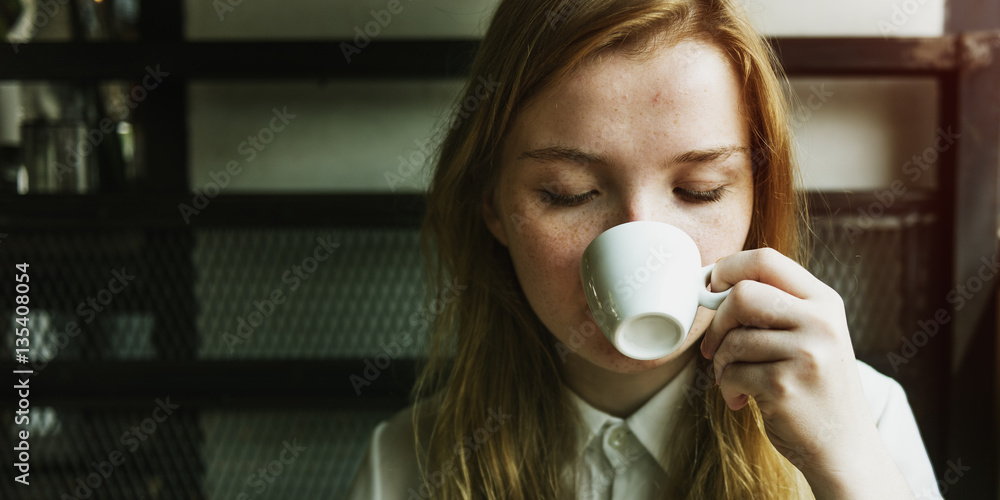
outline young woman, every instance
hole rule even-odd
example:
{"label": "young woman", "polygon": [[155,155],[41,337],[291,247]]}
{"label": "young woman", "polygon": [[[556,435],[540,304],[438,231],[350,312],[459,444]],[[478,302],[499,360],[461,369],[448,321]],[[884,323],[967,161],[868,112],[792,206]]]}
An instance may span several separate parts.
{"label": "young woman", "polygon": [[[937,497],[936,482],[906,397],[897,383],[855,360],[841,297],[798,264],[800,211],[781,74],[770,51],[736,6],[724,0],[505,0],[500,3],[474,63],[461,114],[444,138],[428,197],[423,241],[431,283],[437,290],[464,285],[432,323],[430,357],[415,389],[415,406],[378,425],[349,497],[413,499],[683,498],[702,499]],[[594,237],[613,226],[635,220],[656,220],[682,228],[697,242],[704,264],[716,262],[711,289],[733,289],[718,311],[700,309],[684,347],[662,359],[639,361],[622,356],[600,333],[588,309],[579,274],[580,255]]]}

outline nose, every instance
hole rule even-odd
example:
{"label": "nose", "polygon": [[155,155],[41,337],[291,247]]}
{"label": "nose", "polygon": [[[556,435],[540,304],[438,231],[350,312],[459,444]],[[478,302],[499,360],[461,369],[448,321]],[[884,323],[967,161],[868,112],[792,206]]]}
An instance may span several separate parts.
{"label": "nose", "polygon": [[617,201],[612,222],[612,226],[635,221],[648,221],[669,222],[671,217],[668,204],[669,194],[663,186],[648,182],[623,191]]}

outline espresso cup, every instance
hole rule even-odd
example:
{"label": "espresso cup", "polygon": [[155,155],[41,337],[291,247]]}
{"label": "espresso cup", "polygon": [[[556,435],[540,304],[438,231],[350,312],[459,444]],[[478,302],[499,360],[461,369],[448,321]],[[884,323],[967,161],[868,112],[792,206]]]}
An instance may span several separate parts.
{"label": "espresso cup", "polygon": [[623,354],[633,359],[646,360],[662,358],[677,350],[684,342],[692,326],[699,305],[716,310],[730,291],[712,293],[708,289],[714,264],[702,267],[700,253],[694,241],[681,229],[665,223],[650,221],[634,221],[615,226],[598,235],[584,251],[580,266],[581,277],[587,302],[596,322],[609,341]]}

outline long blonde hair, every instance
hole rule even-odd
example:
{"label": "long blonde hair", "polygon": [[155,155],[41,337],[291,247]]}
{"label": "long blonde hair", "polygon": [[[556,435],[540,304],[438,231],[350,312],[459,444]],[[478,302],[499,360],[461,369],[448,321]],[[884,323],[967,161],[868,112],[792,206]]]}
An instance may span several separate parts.
{"label": "long blonde hair", "polygon": [[[509,253],[486,228],[480,204],[498,182],[500,145],[517,112],[534,96],[586,60],[612,49],[636,56],[684,38],[697,38],[719,45],[729,57],[742,85],[754,167],[754,206],[745,248],[770,247],[797,258],[800,254],[799,228],[802,206],[795,189],[795,174],[786,103],[781,86],[785,79],[768,45],[754,32],[739,7],[726,0],[501,0],[475,59],[460,105],[460,115],[443,137],[427,196],[421,239],[431,298],[456,283],[465,287],[453,300],[443,302],[431,324],[428,357],[414,389],[413,425],[418,429],[417,449],[424,485],[419,494],[441,498],[535,499],[567,496],[560,474],[576,455],[576,412],[567,397],[550,333],[531,309],[515,275]],[[801,474],[771,446],[764,432],[760,412],[753,402],[739,412],[729,411],[715,386],[702,391],[675,432],[679,441],[673,448],[687,468],[670,472],[683,482],[669,498],[811,498]]]}

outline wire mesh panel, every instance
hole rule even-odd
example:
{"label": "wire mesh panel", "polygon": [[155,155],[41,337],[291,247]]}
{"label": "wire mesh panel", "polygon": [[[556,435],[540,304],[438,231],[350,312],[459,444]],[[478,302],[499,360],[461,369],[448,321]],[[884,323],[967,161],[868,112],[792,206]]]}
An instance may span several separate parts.
{"label": "wire mesh panel", "polygon": [[200,340],[199,357],[210,359],[245,358],[337,358],[374,356],[382,352],[382,345],[399,344],[406,357],[419,353],[425,343],[414,333],[425,326],[419,313],[424,292],[423,277],[417,230],[410,228],[327,228],[285,229],[209,229],[196,231],[193,261],[197,271],[194,292],[200,307],[197,322]]}
{"label": "wire mesh panel", "polygon": [[812,237],[809,268],[814,275],[836,290],[844,300],[847,318],[856,354],[882,368],[885,363],[887,354],[898,350],[902,339],[911,333],[916,321],[933,315],[932,295],[939,292],[929,289],[936,273],[940,274],[941,266],[933,267],[937,235],[937,222],[933,216],[916,213],[888,214],[869,226],[861,216],[814,216],[809,227]]}
{"label": "wire mesh panel", "polygon": [[318,499],[343,498],[364,453],[375,425],[391,416],[393,412],[377,411],[244,411],[208,412],[201,418],[207,439],[202,452],[206,465],[205,490],[209,499],[231,499],[240,497],[260,499]]}
{"label": "wire mesh panel", "polygon": [[[204,498],[203,491],[204,467],[199,456],[199,445],[202,433],[196,414],[166,397],[150,398],[148,408],[131,410],[103,409],[86,410],[60,407],[37,407],[32,409],[32,423],[28,429],[30,433],[30,487],[26,488],[9,481],[0,482],[0,497],[7,499],[32,499],[47,500],[69,498],[100,500],[170,499],[187,500]],[[0,444],[9,451],[18,443],[9,432],[4,432]],[[3,422],[13,422],[13,411],[2,411]]]}
{"label": "wire mesh panel", "polygon": [[[71,229],[51,232],[36,231],[16,233],[6,239],[2,247],[4,260],[8,266],[0,272],[10,283],[14,263],[29,263],[32,336],[34,346],[32,364],[37,368],[57,358],[64,360],[95,360],[188,359],[195,353],[196,341],[193,322],[196,304],[190,291],[194,271],[191,265],[190,234],[185,230],[91,230]],[[4,320],[5,340],[0,348],[12,356],[13,334],[10,318],[14,287],[4,287],[1,292],[0,317]]]}
{"label": "wire mesh panel", "polygon": [[903,307],[903,254],[901,225],[895,217],[890,217],[879,227],[857,232],[851,229],[858,227],[858,221],[853,218],[814,217],[810,226],[812,246],[808,268],[815,276],[838,292],[844,301],[848,324],[857,355],[862,356],[888,352],[897,346],[901,335]]}

